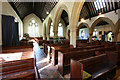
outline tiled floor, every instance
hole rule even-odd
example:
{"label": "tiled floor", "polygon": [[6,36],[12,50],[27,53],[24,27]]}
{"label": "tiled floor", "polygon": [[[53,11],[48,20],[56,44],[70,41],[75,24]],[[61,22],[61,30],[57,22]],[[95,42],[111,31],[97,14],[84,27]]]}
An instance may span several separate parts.
{"label": "tiled floor", "polygon": [[[39,51],[36,55],[36,60],[37,64],[36,62],[38,69],[38,71],[40,75],[41,80],[70,80],[70,74],[65,75],[64,78],[63,78],[57,70],[57,66],[53,66],[52,64],[48,62],[48,59],[47,59],[45,54],[43,50],[44,49],[40,49],[40,53]],[[117,75],[116,75],[114,80],[120,80],[120,67],[118,67],[117,70],[116,74],[117,72]]]}
{"label": "tiled floor", "polygon": [[40,76],[41,80],[63,80],[63,78],[57,70],[57,67],[53,66],[50,62],[49,64],[48,58],[47,60],[45,53],[44,55],[43,49],[40,49],[40,52],[36,54],[36,60],[37,64],[36,62],[38,70],[38,71],[40,74]]}

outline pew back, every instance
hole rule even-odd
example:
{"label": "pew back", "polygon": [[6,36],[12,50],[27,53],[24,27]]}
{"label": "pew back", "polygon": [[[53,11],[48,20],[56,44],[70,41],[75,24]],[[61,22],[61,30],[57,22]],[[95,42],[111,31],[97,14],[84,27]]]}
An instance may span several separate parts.
{"label": "pew back", "polygon": [[[77,61],[73,60],[71,60],[71,79],[77,78],[82,80],[83,75],[79,75],[84,72],[82,71],[85,70],[86,71],[92,75],[92,79],[95,79],[102,75],[106,74],[107,73],[112,70],[113,70],[115,74],[116,64],[113,63],[112,65],[111,62],[108,58],[110,56],[106,54],[103,54],[98,56],[92,57],[91,57]],[[80,71],[75,71],[78,70]],[[114,57],[116,57],[115,55]],[[76,68],[77,66],[77,70]]]}

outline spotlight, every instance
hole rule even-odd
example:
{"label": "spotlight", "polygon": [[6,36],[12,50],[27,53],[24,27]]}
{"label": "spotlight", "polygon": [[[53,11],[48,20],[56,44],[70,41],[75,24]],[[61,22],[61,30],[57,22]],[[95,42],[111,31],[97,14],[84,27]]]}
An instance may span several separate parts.
{"label": "spotlight", "polygon": [[49,14],[48,10],[46,13],[47,14]]}
{"label": "spotlight", "polygon": [[85,19],[83,18],[81,18],[81,22],[84,22]]}

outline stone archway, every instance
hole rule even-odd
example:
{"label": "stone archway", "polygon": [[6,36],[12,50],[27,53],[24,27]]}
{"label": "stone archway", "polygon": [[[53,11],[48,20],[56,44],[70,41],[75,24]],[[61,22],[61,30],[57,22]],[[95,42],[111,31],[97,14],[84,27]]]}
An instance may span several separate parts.
{"label": "stone archway", "polygon": [[71,16],[69,23],[71,24],[69,24],[70,32],[70,44],[72,44],[75,48],[76,46],[76,30],[78,26],[78,24],[80,13],[82,9],[83,5],[85,1],[86,0],[83,0],[80,2],[76,0],[75,0],[76,2],[75,1],[72,9]]}
{"label": "stone archway", "polygon": [[93,33],[94,28],[101,20],[105,21],[111,25],[112,32],[114,33],[115,31],[115,26],[113,22],[113,21],[106,17],[101,17],[99,18],[92,23],[94,24],[92,24],[90,33]]}
{"label": "stone archway", "polygon": [[76,41],[78,39],[79,35],[79,31],[82,26],[86,26],[88,29],[89,31],[89,25],[86,23],[80,23],[80,24],[77,29],[76,34]]}
{"label": "stone archway", "polygon": [[54,18],[54,22],[53,26],[54,24],[53,28],[54,32],[54,36],[55,38],[58,34],[57,35],[58,31],[58,24],[62,14],[63,10],[66,11],[66,12],[68,16],[68,21],[69,19],[69,12],[67,7],[65,6],[67,5],[61,4],[56,13],[55,20]]}
{"label": "stone archway", "polygon": [[92,39],[92,35],[95,27],[101,20],[106,21],[111,27],[113,35],[115,32],[115,26],[113,22],[113,21],[106,17],[101,17],[99,18],[93,22],[93,23],[90,29],[90,39],[89,40],[91,43]]}

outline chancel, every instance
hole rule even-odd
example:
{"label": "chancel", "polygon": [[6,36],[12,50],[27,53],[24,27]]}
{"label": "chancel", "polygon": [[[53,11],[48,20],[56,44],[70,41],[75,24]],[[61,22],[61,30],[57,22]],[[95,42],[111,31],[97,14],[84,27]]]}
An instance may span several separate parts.
{"label": "chancel", "polygon": [[0,0],[0,58],[0,70],[1,68],[0,79],[3,80],[60,80],[120,80],[120,0]]}

